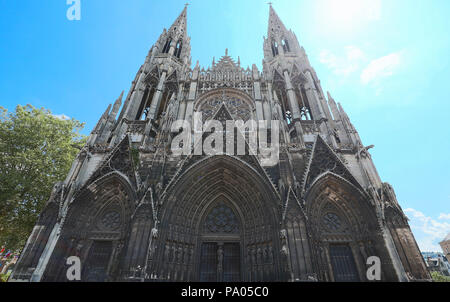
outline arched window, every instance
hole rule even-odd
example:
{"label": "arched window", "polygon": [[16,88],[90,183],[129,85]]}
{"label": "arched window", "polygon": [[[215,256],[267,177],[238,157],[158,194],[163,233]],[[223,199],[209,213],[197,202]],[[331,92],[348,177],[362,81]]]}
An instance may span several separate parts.
{"label": "arched window", "polygon": [[148,112],[149,112],[150,105],[154,91],[154,89],[152,89],[149,87],[147,87],[144,92],[143,98],[142,98],[140,106],[136,115],[135,120],[146,120]]}
{"label": "arched window", "polygon": [[182,42],[180,39],[177,43],[174,55],[178,58],[180,58],[182,47]]}
{"label": "arched window", "polygon": [[333,134],[335,138],[337,143],[340,144],[341,142],[340,138],[339,137],[338,131],[335,127],[335,129],[333,129]]}
{"label": "arched window", "polygon": [[[101,214],[97,215],[90,227],[91,232],[88,239],[93,243],[90,246],[88,256],[83,267],[83,279],[87,281],[101,282],[106,281],[111,277],[112,262],[113,252],[119,239],[121,239],[123,228],[125,224],[125,218],[117,201],[113,201],[110,206],[103,210]],[[108,234],[109,238],[104,235]]]}
{"label": "arched window", "polygon": [[[347,224],[341,216],[333,210],[331,211],[327,211],[322,214],[323,233],[322,234],[323,238],[328,238],[330,242],[329,247],[329,254],[334,280],[339,282],[348,281],[359,281],[359,276],[350,242],[332,242],[331,235],[329,234],[336,234],[341,233],[344,238],[347,231],[346,224]],[[328,209],[332,208],[328,205]]]}
{"label": "arched window", "polygon": [[290,52],[290,48],[287,40],[286,39],[282,39],[281,41],[284,52]]}
{"label": "arched window", "polygon": [[292,120],[292,115],[290,111],[288,109],[285,114],[286,119],[287,123],[287,124],[291,124]]}
{"label": "arched window", "polygon": [[274,57],[278,55],[278,45],[276,41],[272,41],[272,46],[271,44],[272,50],[272,52]]}
{"label": "arched window", "polygon": [[311,120],[311,116],[309,110],[310,109],[306,107],[302,107],[300,110],[301,115],[301,119],[304,120]]}
{"label": "arched window", "polygon": [[170,49],[170,45],[172,41],[172,39],[170,38],[168,38],[162,50],[162,53],[168,53]]}
{"label": "arched window", "polygon": [[209,213],[204,222],[204,232],[209,233],[228,233],[232,234],[235,233],[239,233],[239,221],[235,214],[233,210],[227,206],[223,204],[219,204],[213,209]]}
{"label": "arched window", "polygon": [[203,224],[203,241],[201,245],[201,258],[199,270],[200,270],[200,281],[229,282],[236,282],[241,281],[241,273],[240,262],[241,264],[240,222],[234,211],[229,207],[223,203],[219,203],[213,208],[205,218]]}
{"label": "arched window", "polygon": [[301,119],[304,120],[312,120],[312,116],[308,100],[305,89],[303,86],[300,89],[300,97],[301,101],[300,108]]}

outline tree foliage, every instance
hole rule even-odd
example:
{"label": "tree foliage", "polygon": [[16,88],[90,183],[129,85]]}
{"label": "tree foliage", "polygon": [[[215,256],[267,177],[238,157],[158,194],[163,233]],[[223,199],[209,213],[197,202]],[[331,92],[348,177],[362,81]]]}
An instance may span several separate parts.
{"label": "tree foliage", "polygon": [[67,120],[56,117],[48,110],[36,108],[30,105],[22,106],[18,105],[14,112],[9,112],[4,108],[0,106],[0,246],[5,246],[11,250],[21,250],[32,230],[39,214],[49,197],[55,182],[63,180],[68,172],[75,157],[85,142],[85,137],[79,133],[85,125],[74,119]]}
{"label": "tree foliage", "polygon": [[431,273],[432,279],[435,282],[450,282],[450,277],[446,276],[445,276],[439,272],[435,271],[432,271]]}
{"label": "tree foliage", "polygon": [[4,274],[0,274],[0,282],[7,282],[9,277],[11,274],[11,272],[8,272]]}

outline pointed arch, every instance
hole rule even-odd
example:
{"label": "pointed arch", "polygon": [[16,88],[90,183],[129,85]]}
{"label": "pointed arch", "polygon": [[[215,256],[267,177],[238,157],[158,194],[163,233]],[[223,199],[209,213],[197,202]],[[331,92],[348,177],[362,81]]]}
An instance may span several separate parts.
{"label": "pointed arch", "polygon": [[281,85],[279,88],[280,88],[284,87],[284,83],[285,81],[284,77],[280,72],[278,69],[274,69],[272,73],[272,77],[273,81],[274,84]]}
{"label": "pointed arch", "polygon": [[82,271],[82,279],[86,281],[98,281],[115,280],[118,275],[120,260],[123,250],[123,246],[129,230],[129,225],[135,206],[135,194],[132,186],[125,175],[118,171],[113,171],[97,179],[83,189],[70,204],[61,227],[62,231],[56,243],[55,248],[43,277],[43,281],[61,281],[66,280],[65,270],[66,268],[65,259],[70,256],[78,256],[84,264]]}
{"label": "pointed arch", "polygon": [[320,280],[327,281],[354,281],[365,280],[365,262],[369,256],[378,256],[381,260],[383,275],[392,277],[392,266],[389,260],[388,252],[384,244],[376,209],[365,194],[349,181],[338,175],[328,171],[316,179],[305,197],[305,206],[308,218],[308,224],[312,239],[312,250],[314,254],[315,264]]}
{"label": "pointed arch", "polygon": [[317,181],[320,177],[326,174],[326,172],[331,172],[345,180],[352,183],[363,194],[367,196],[364,190],[360,184],[343,162],[333,150],[326,142],[320,134],[317,135],[313,145],[311,154],[308,161],[303,178],[301,191],[302,195],[306,195],[308,190],[312,187],[313,183]]}
{"label": "pointed arch", "polygon": [[163,53],[168,53],[170,49],[172,40],[172,37],[169,36],[166,41],[163,47],[162,52]]}
{"label": "pointed arch", "polygon": [[218,233],[239,234],[242,230],[242,223],[244,215],[235,201],[226,193],[218,193],[216,197],[210,200],[209,204],[205,205],[203,211],[199,214],[202,218],[198,221],[198,225],[196,226],[202,234],[212,235]]}
{"label": "pointed arch", "polygon": [[290,47],[287,39],[286,38],[282,38],[281,41],[282,46],[285,53],[290,52]]}
{"label": "pointed arch", "polygon": [[182,50],[183,44],[181,38],[177,43],[175,49],[174,55],[178,58],[180,58],[180,57]]}
{"label": "pointed arch", "polygon": [[160,75],[161,77],[161,72],[158,65],[155,64],[155,65],[146,76],[144,82],[148,84],[148,85],[155,86],[159,83]]}
{"label": "pointed arch", "polygon": [[271,45],[272,53],[273,57],[276,57],[279,53],[278,47],[278,43],[273,39],[271,41]]}
{"label": "pointed arch", "polygon": [[[273,277],[279,273],[275,264],[279,259],[274,260],[272,264],[267,264],[268,271],[263,271],[257,259],[262,255],[264,249],[269,250],[269,246],[274,251],[279,249],[277,237],[279,232],[273,227],[278,225],[280,217],[277,194],[266,180],[248,164],[238,159],[227,156],[213,156],[199,161],[188,168],[173,181],[163,195],[161,211],[159,217],[161,235],[158,239],[158,248],[159,252],[152,267],[152,273],[171,280],[197,280],[199,276],[200,255],[203,241],[207,240],[226,241],[238,242],[241,247],[240,257],[243,270],[240,280],[269,280],[269,274]],[[239,235],[222,233],[216,234],[204,234],[205,217],[217,204],[227,205],[239,222]],[[173,255],[174,247],[190,255],[188,271],[178,266]],[[254,252],[257,264],[251,260]]]}

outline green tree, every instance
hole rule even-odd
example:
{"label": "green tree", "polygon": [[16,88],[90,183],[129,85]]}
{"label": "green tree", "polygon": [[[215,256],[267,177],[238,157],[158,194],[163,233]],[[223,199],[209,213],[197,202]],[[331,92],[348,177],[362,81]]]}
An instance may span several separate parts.
{"label": "green tree", "polygon": [[450,282],[450,277],[442,275],[441,273],[436,271],[432,271],[431,274],[432,278],[434,282]]}
{"label": "green tree", "polygon": [[79,133],[85,125],[74,119],[66,120],[55,117],[49,110],[36,108],[30,105],[22,106],[18,105],[14,112],[9,112],[4,108],[0,106],[0,246],[5,246],[11,250],[21,250],[33,228],[39,214],[49,197],[55,182],[63,180],[68,172],[75,157],[87,139]]}
{"label": "green tree", "polygon": [[9,273],[1,274],[0,275],[0,282],[7,282],[8,279],[11,274],[11,272],[7,272]]}

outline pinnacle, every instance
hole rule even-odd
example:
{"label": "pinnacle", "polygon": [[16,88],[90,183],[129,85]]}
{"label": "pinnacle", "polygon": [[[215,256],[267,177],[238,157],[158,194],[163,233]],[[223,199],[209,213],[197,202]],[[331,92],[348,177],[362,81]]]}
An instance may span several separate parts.
{"label": "pinnacle", "polygon": [[122,100],[124,94],[124,90],[122,90],[122,91],[118,99],[118,100]]}

